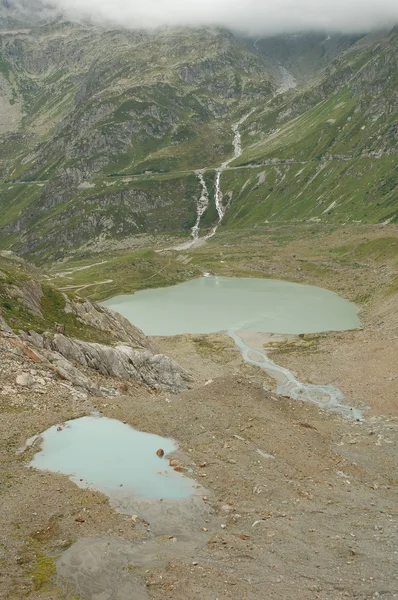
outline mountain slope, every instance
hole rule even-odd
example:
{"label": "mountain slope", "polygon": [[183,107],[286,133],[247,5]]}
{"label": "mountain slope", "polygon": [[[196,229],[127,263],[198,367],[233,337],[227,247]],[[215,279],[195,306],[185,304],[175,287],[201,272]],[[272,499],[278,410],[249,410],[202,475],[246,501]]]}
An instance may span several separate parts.
{"label": "mountain slope", "polygon": [[398,57],[398,32],[394,30],[380,41],[366,43],[362,41],[345,52],[330,65],[321,82],[289,100],[278,98],[261,111],[254,113],[245,124],[244,143],[246,150],[234,166],[251,166],[250,170],[244,168],[227,173],[224,179],[224,188],[230,190],[234,199],[226,224],[232,228],[264,222],[283,222],[293,220],[318,220],[336,222],[356,221],[371,222],[398,222],[398,179],[396,174],[398,139],[398,78],[395,65]]}
{"label": "mountain slope", "polygon": [[[175,392],[187,389],[192,377],[174,361],[159,353],[148,338],[121,315],[73,295],[68,296],[49,283],[47,278],[30,264],[10,253],[0,253],[0,341],[2,348],[17,355],[27,357],[63,381],[93,395],[117,395],[118,380],[134,380],[153,389]],[[99,374],[112,379],[110,388],[104,388],[92,377]],[[34,383],[34,378],[25,376],[22,384],[31,387]]]}
{"label": "mountain slope", "polygon": [[[51,244],[57,237],[60,228],[66,226],[71,235],[75,224],[70,222],[71,216],[85,222],[84,232],[65,239],[66,245],[78,244],[109,226],[111,236],[125,235],[147,230],[149,220],[152,230],[163,229],[163,216],[158,217],[157,209],[165,206],[168,215],[172,214],[174,230],[189,228],[194,217],[196,196],[200,187],[194,176],[183,180],[176,186],[161,185],[161,195],[156,188],[130,191],[125,215],[118,212],[120,204],[117,194],[108,195],[103,208],[98,198],[109,186],[109,174],[128,176],[146,172],[190,171],[222,160],[232,152],[231,125],[251,103],[271,98],[273,88],[264,64],[229,33],[219,30],[164,30],[153,33],[104,30],[61,22],[23,30],[8,31],[1,36],[4,86],[20,113],[11,132],[5,133],[1,165],[4,182],[2,191],[0,227],[5,240],[12,243],[15,235],[36,230],[21,247],[22,251],[35,251],[43,232],[48,230],[47,242]],[[98,178],[94,203],[99,210],[92,211],[83,190],[92,188],[92,177]],[[151,207],[156,208],[156,215],[151,215]]]}
{"label": "mountain slope", "polygon": [[[84,245],[89,247],[105,239],[120,240],[149,233],[168,233],[187,237],[196,220],[203,184],[196,172],[202,170],[210,203],[200,219],[201,234],[210,231],[220,216],[216,204],[215,170],[233,154],[233,124],[250,113],[241,126],[243,154],[225,169],[221,178],[225,216],[221,225],[233,229],[269,222],[330,221],[396,222],[397,216],[396,154],[398,109],[396,64],[398,56],[397,31],[354,39],[345,36],[322,40],[312,34],[246,41],[220,29],[136,31],[119,31],[69,23],[59,18],[42,24],[10,25],[1,32],[0,99],[8,117],[2,124],[0,164],[0,248],[11,249],[41,261],[57,259]],[[276,76],[291,77],[288,68],[306,85],[292,92]],[[273,49],[273,66],[263,58]]]}
{"label": "mountain slope", "polygon": [[313,80],[315,76],[323,72],[336,57],[353,45],[365,36],[358,34],[354,35],[340,34],[333,32],[329,34],[320,32],[299,32],[295,33],[252,38],[245,41],[264,62],[270,70],[274,70],[279,64],[290,72],[298,82],[303,83]]}

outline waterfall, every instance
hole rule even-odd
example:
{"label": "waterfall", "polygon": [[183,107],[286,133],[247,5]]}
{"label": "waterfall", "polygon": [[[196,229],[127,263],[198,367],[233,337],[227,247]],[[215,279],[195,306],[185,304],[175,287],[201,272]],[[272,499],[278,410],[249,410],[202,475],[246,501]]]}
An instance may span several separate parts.
{"label": "waterfall", "polygon": [[204,170],[200,170],[195,172],[195,173],[199,180],[202,189],[201,194],[198,200],[196,209],[197,215],[196,221],[194,225],[191,230],[191,239],[188,241],[171,249],[179,251],[187,250],[194,246],[199,240],[200,226],[200,221],[209,204],[209,194],[205,180],[203,176]]}
{"label": "waterfall", "polygon": [[[232,125],[234,153],[232,157],[222,163],[220,167],[216,170],[214,198],[216,208],[218,215],[218,220],[209,233],[202,239],[205,240],[212,238],[216,233],[224,218],[227,208],[223,203],[223,195],[221,189],[221,178],[222,174],[232,162],[241,156],[243,152],[239,128],[257,108],[253,108],[250,112],[243,116],[239,121]],[[201,195],[197,203],[197,219],[191,231],[191,240],[181,245],[172,248],[177,251],[186,250],[194,246],[200,240],[200,222],[203,215],[209,204],[209,193],[203,175],[206,169],[195,172],[200,182],[202,189]],[[281,75],[281,85],[275,92],[274,97],[284,93],[288,90],[297,86],[297,82],[291,73],[276,61],[272,59],[277,65]],[[258,45],[261,38],[257,38],[253,45],[257,52],[262,52]]]}
{"label": "waterfall", "polygon": [[200,221],[209,204],[209,195],[207,187],[203,175],[203,171],[198,171],[197,173],[202,189],[201,195],[198,201],[197,206],[197,219],[195,225],[193,226],[191,235],[194,243],[199,239],[200,225]]}
{"label": "waterfall", "polygon": [[214,236],[225,215],[226,208],[223,204],[223,195],[221,189],[221,178],[222,174],[233,161],[241,156],[243,152],[242,148],[241,139],[239,128],[249,117],[253,113],[255,109],[253,109],[245,115],[236,123],[231,127],[234,134],[233,144],[234,148],[234,153],[232,157],[223,163],[216,171],[215,188],[215,204],[218,215],[218,221],[211,231],[205,238],[208,239]]}

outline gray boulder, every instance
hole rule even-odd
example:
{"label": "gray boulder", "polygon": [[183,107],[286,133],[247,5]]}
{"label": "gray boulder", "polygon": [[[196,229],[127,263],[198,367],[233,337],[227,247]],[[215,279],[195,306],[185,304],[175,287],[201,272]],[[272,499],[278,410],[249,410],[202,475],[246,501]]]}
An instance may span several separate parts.
{"label": "gray boulder", "polygon": [[91,343],[69,338],[61,334],[56,334],[52,336],[43,336],[44,349],[56,352],[68,360],[85,367],[91,368],[105,376],[114,377],[123,380],[135,380],[143,383],[155,389],[162,389],[175,393],[185,390],[192,380],[191,376],[172,359],[160,354],[155,354],[149,350],[135,350],[131,346],[121,345],[114,347],[96,343]]}
{"label": "gray boulder", "polygon": [[34,377],[28,373],[21,373],[16,377],[16,381],[17,385],[30,388],[34,385],[35,381]]}

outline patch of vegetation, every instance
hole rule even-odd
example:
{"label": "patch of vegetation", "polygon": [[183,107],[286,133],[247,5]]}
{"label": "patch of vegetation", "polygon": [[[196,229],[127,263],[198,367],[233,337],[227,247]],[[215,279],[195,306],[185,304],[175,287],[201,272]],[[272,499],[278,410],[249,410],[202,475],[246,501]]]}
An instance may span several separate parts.
{"label": "patch of vegetation", "polygon": [[[148,247],[134,252],[129,251],[116,254],[102,254],[101,259],[107,262],[82,271],[74,271],[67,279],[57,278],[52,281],[59,287],[65,285],[74,286],[80,295],[95,300],[102,300],[118,294],[132,293],[144,289],[170,286],[201,275],[201,270],[191,265],[190,261],[184,262],[172,253],[168,254],[159,253]],[[87,264],[99,262],[97,257],[88,260],[83,258],[78,261],[67,263],[63,267],[68,270]],[[96,285],[96,282],[113,280],[103,285]]]}
{"label": "patch of vegetation", "polygon": [[234,354],[229,351],[234,345],[230,339],[218,337],[213,339],[208,336],[196,336],[191,338],[197,352],[204,358],[211,358],[212,361],[217,363],[226,364],[235,358]]}
{"label": "patch of vegetation", "polygon": [[332,159],[320,163],[314,160],[282,164],[270,164],[257,167],[224,172],[221,181],[223,193],[232,192],[232,204],[225,217],[223,226],[234,231],[243,227],[255,227],[269,224],[278,225],[289,222],[294,223],[304,223],[341,224],[349,222],[373,223],[388,220],[392,223],[398,222],[398,210],[396,192],[392,191],[384,197],[380,192],[381,184],[392,170],[397,158],[393,156],[388,156],[377,159],[361,157],[348,161]]}
{"label": "patch of vegetation", "polygon": [[54,331],[58,325],[63,325],[68,336],[89,341],[100,342],[109,342],[109,335],[102,332],[80,321],[74,314],[65,312],[66,300],[63,294],[47,283],[42,284],[42,290],[41,309],[43,317],[34,314],[22,296],[18,297],[18,290],[22,284],[32,278],[32,274],[28,275],[30,269],[40,278],[35,268],[23,263],[0,260],[0,268],[4,277],[0,278],[0,313],[11,328],[16,331],[26,331],[33,330],[39,333],[47,331]]}
{"label": "patch of vegetation", "polygon": [[267,343],[267,351],[275,355],[290,354],[299,352],[301,354],[312,354],[319,353],[319,346],[321,339],[326,336],[307,334],[301,339],[287,340],[283,342],[273,342]]}
{"label": "patch of vegetation", "polygon": [[46,554],[41,543],[31,537],[26,542],[26,548],[23,559],[28,565],[27,571],[32,579],[35,592],[54,592],[58,594],[58,590],[55,584],[56,568],[54,558]]}
{"label": "patch of vegetation", "polygon": [[385,296],[389,297],[392,296],[398,295],[398,276],[395,276],[392,281],[387,287],[384,291]]}

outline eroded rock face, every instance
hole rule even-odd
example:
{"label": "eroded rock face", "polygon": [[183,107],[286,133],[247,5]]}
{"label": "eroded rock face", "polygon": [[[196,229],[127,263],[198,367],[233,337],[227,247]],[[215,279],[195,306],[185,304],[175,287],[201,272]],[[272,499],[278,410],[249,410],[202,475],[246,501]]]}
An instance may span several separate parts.
{"label": "eroded rock face", "polygon": [[34,315],[41,317],[43,317],[41,306],[41,301],[43,296],[43,292],[41,284],[37,281],[33,280],[29,280],[21,282],[21,289],[23,296],[23,300]]}
{"label": "eroded rock face", "polygon": [[12,330],[8,325],[2,316],[0,311],[0,331],[2,331],[11,334],[12,332]]}
{"label": "eroded rock face", "polygon": [[43,296],[42,287],[40,283],[34,280],[27,280],[21,282],[19,286],[9,285],[4,288],[7,295],[11,298],[20,300],[29,308],[30,312],[36,316],[43,317],[41,309],[41,300]]}
{"label": "eroded rock face", "polygon": [[146,384],[155,389],[164,389],[175,393],[186,389],[191,377],[173,360],[163,355],[153,353],[149,350],[138,351],[129,346],[122,345],[115,347],[108,346],[101,344],[85,342],[68,338],[61,334],[56,334],[50,338],[44,336],[44,348],[57,352],[67,359],[83,366],[91,368],[106,376],[114,377],[124,380],[132,379]]}
{"label": "eroded rock face", "polygon": [[93,395],[103,395],[98,385],[73,365],[70,361],[66,359],[60,354],[56,352],[52,352],[51,354],[47,355],[52,365],[59,376],[77,387],[82,388]]}
{"label": "eroded rock face", "polygon": [[125,317],[111,310],[92,303],[87,300],[83,302],[71,302],[67,300],[65,312],[74,314],[85,323],[102,331],[110,333],[113,337],[134,347],[143,348],[154,351],[154,346],[148,339],[141,330],[132,325]]}
{"label": "eroded rock face", "polygon": [[13,299],[19,299],[25,304],[32,314],[39,317],[43,317],[41,309],[41,302],[43,295],[42,285],[38,281],[32,280],[27,280],[25,281],[21,281],[19,286],[13,285],[7,285],[4,289],[8,296]]}
{"label": "eroded rock face", "polygon": [[[43,365],[54,372],[61,378],[91,394],[97,395],[108,394],[116,394],[117,383],[112,380],[104,389],[94,376],[94,371],[106,377],[127,381],[134,380],[158,390],[164,390],[170,393],[177,393],[186,389],[191,379],[190,375],[173,360],[161,354],[157,354],[154,346],[141,330],[135,327],[123,316],[111,310],[86,300],[71,301],[66,295],[63,296],[65,313],[72,314],[82,323],[106,334],[101,336],[107,343],[93,343],[66,337],[64,324],[53,323],[53,315],[49,317],[42,306],[43,290],[40,282],[28,279],[20,281],[18,285],[10,284],[2,287],[10,301],[22,302],[32,314],[43,319],[43,325],[53,329],[42,334],[34,331],[14,333],[0,313],[0,335],[8,340],[9,344],[29,358]],[[17,384],[29,387],[29,383],[22,379]],[[58,292],[58,299],[62,301],[62,295]]]}
{"label": "eroded rock face", "polygon": [[78,369],[75,364],[92,369],[107,377],[117,378],[124,381],[133,380],[140,382],[154,389],[176,393],[186,390],[193,378],[173,360],[161,354],[155,354],[150,350],[135,350],[131,346],[121,345],[114,347],[96,343],[91,343],[69,338],[62,334],[56,334],[52,335],[48,333],[41,335],[33,331],[23,336],[25,342],[39,348],[60,376],[93,394],[101,394],[103,390],[89,377]]}

